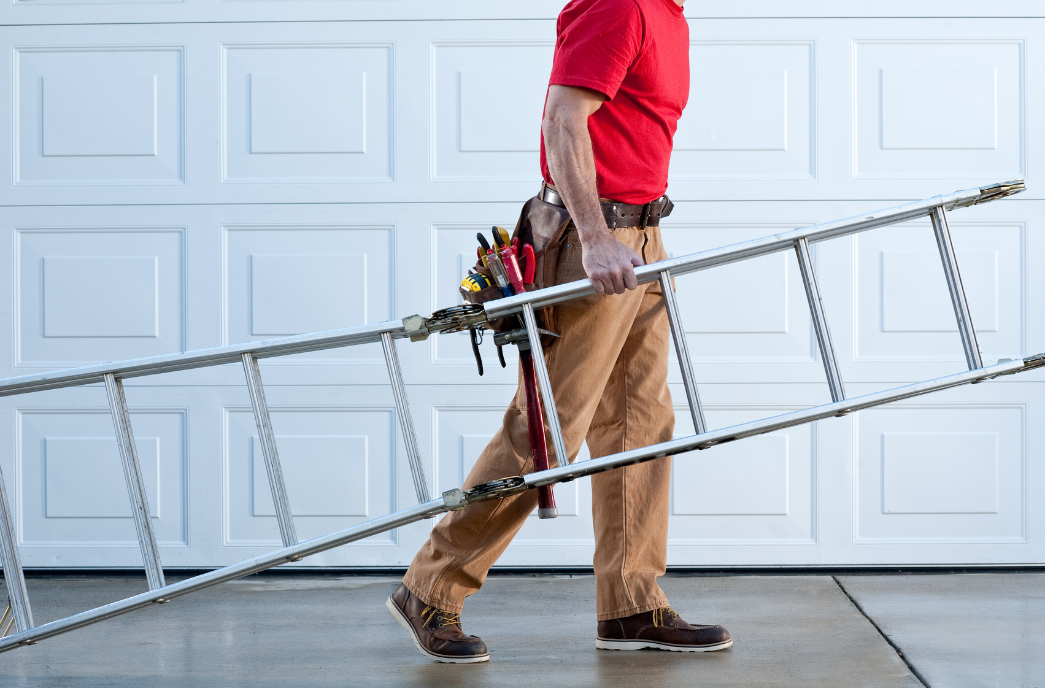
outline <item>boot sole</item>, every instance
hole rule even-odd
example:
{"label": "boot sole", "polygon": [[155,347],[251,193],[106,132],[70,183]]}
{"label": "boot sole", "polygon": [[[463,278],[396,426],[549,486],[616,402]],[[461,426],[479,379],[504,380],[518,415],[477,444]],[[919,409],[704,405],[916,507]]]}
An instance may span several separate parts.
{"label": "boot sole", "polygon": [[415,630],[407,618],[394,602],[390,595],[386,602],[386,606],[399,625],[408,631],[415,645],[422,655],[433,660],[444,663],[458,663],[462,664],[487,662],[489,659],[489,654],[466,657],[454,657],[439,655],[432,652],[423,647],[418,638]]}
{"label": "boot sole", "polygon": [[722,643],[704,646],[681,645],[642,640],[608,640],[597,638],[596,643],[596,648],[602,650],[629,651],[647,649],[655,649],[679,652],[710,652],[722,650],[731,647],[733,643],[732,639]]}

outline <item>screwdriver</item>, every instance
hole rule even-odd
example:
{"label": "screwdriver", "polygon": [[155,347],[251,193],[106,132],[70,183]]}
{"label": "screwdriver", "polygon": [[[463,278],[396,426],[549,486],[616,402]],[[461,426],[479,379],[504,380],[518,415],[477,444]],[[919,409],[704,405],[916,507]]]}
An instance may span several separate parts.
{"label": "screwdriver", "polygon": [[524,282],[524,278],[516,256],[515,251],[512,247],[506,245],[502,247],[501,260],[508,277],[515,293],[520,294],[525,292]]}
{"label": "screwdriver", "polygon": [[515,294],[503,263],[491,247],[487,255],[489,266],[497,284],[501,289],[504,296],[509,297]]}

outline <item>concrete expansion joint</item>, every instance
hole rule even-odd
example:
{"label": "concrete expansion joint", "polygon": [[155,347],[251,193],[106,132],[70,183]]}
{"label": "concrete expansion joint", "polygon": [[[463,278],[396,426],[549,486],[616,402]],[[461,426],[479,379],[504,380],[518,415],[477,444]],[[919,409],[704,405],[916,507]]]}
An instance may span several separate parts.
{"label": "concrete expansion joint", "polygon": [[883,639],[885,640],[907,667],[910,672],[914,675],[925,688],[931,688],[931,686],[925,678],[912,663],[907,657],[903,651],[884,631],[879,625],[865,610],[853,596],[849,592],[837,576],[832,575],[831,577],[842,592],[859,612],[863,617],[867,619]]}

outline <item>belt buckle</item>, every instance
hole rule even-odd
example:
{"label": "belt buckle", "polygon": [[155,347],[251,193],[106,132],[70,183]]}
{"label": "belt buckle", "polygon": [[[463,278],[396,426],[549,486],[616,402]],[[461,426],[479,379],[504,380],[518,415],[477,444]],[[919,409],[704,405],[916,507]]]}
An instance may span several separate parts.
{"label": "belt buckle", "polygon": [[641,219],[640,229],[644,230],[647,228],[650,217],[651,211],[651,206],[656,201],[652,201],[644,205],[643,208]]}

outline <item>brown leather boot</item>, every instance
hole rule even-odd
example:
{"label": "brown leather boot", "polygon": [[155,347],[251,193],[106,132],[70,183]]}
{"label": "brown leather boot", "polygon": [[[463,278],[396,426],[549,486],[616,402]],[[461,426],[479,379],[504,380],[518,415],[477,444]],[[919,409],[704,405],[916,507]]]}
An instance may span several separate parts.
{"label": "brown leather boot", "polygon": [[596,648],[608,650],[637,650],[646,648],[688,652],[716,651],[731,647],[732,640],[727,630],[718,625],[691,625],[683,620],[675,611],[667,607],[630,616],[598,622]]}
{"label": "brown leather boot", "polygon": [[401,583],[388,599],[386,605],[397,622],[410,633],[419,651],[425,656],[440,662],[453,663],[475,663],[489,661],[489,655],[486,645],[480,638],[464,634],[460,624],[460,615],[435,608],[425,604]]}

